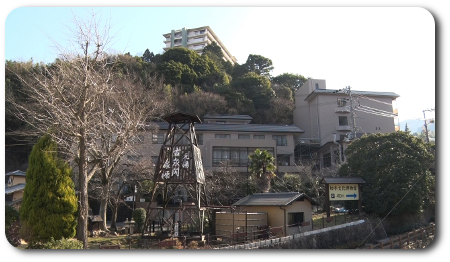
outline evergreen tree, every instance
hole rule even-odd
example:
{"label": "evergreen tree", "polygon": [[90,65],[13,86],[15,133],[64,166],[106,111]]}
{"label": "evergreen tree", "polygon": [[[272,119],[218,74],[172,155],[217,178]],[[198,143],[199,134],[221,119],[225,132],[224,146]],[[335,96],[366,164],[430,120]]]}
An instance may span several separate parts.
{"label": "evergreen tree", "polygon": [[403,131],[384,134],[380,133],[365,135],[351,143],[346,150],[347,162],[341,166],[338,173],[339,177],[362,177],[365,181],[363,195],[363,200],[364,211],[369,214],[375,214],[379,216],[413,214],[422,212],[425,206],[430,203],[429,199],[433,198],[434,178],[431,171],[434,167],[434,156],[427,143]]}
{"label": "evergreen tree", "polygon": [[148,63],[153,62],[154,55],[153,52],[150,52],[149,49],[146,49],[142,57],[143,61],[148,62]]}
{"label": "evergreen tree", "polygon": [[72,170],[67,163],[57,157],[57,146],[48,134],[39,139],[33,148],[29,158],[29,166],[26,173],[26,185],[24,191],[23,201],[20,210],[20,218],[22,223],[22,227],[20,231],[22,238],[30,244],[37,243],[44,243],[52,239],[58,240],[64,238],[70,238],[75,236],[77,221],[77,200],[71,175]]}

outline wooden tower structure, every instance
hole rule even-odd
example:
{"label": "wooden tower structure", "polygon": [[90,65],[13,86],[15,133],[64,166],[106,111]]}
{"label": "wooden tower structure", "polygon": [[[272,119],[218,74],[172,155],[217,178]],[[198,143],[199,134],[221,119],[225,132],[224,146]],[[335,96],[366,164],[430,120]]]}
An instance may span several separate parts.
{"label": "wooden tower structure", "polygon": [[[173,113],[162,118],[169,124],[164,141],[161,147],[154,174],[154,189],[152,195],[152,200],[147,211],[148,215],[151,211],[151,205],[157,191],[163,206],[152,208],[157,210],[163,217],[169,215],[173,220],[175,225],[177,219],[180,222],[181,213],[186,214],[183,220],[192,220],[186,222],[192,225],[197,225],[197,231],[203,232],[203,226],[204,210],[203,206],[207,205],[207,199],[205,193],[205,178],[200,150],[198,146],[197,137],[195,133],[195,123],[202,123],[198,116],[179,113]],[[190,201],[182,201],[183,197],[187,197]],[[178,201],[179,205],[173,205]],[[180,196],[181,191],[184,196]],[[178,219],[174,218],[178,215]]]}

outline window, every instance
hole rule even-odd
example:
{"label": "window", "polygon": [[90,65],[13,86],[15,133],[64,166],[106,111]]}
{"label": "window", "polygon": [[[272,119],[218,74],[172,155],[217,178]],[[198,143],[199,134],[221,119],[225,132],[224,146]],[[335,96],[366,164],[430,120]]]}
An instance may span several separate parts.
{"label": "window", "polygon": [[197,141],[198,145],[203,145],[203,134],[196,134],[197,136]]}
{"label": "window", "polygon": [[230,134],[215,134],[215,138],[224,139],[229,139],[231,138]]}
{"label": "window", "polygon": [[265,139],[265,135],[253,135],[253,139]]}
{"label": "window", "polygon": [[339,98],[338,97],[337,102],[338,107],[345,107],[347,103],[348,99],[344,98]]}
{"label": "window", "polygon": [[144,142],[144,135],[135,135],[137,136],[133,136],[131,139],[131,142],[134,144],[139,144],[143,142]]}
{"label": "window", "polygon": [[157,134],[152,134],[152,143],[155,144],[163,144],[164,142],[165,137],[164,133],[155,133]]}
{"label": "window", "polygon": [[250,135],[243,134],[239,134],[238,137],[238,139],[250,139]]}
{"label": "window", "polygon": [[279,146],[287,146],[287,136],[285,135],[274,135],[272,136],[275,141],[276,139],[276,145]]}
{"label": "window", "polygon": [[179,134],[175,134],[175,138],[174,141],[176,145],[187,145],[189,144],[189,140],[187,136],[185,135]]}
{"label": "window", "polygon": [[281,154],[277,155],[277,165],[280,166],[289,166],[290,160],[290,155],[284,154]]}
{"label": "window", "polygon": [[300,226],[304,221],[304,213],[302,212],[296,212],[294,213],[288,213],[288,226]]}
{"label": "window", "polygon": [[225,121],[216,121],[217,124],[225,124]]}
{"label": "window", "polygon": [[324,168],[332,166],[331,165],[331,154],[329,153],[325,154],[323,156],[323,166]]}
{"label": "window", "polygon": [[347,116],[339,116],[339,126],[348,126],[348,120]]}
{"label": "window", "polygon": [[319,84],[317,83],[315,83],[315,89],[319,89]]}
{"label": "window", "polygon": [[156,166],[159,156],[151,156],[151,159],[153,166]]}
{"label": "window", "polygon": [[141,158],[141,156],[135,155],[129,155],[127,156],[128,160],[135,162],[138,162]]}
{"label": "window", "polygon": [[205,32],[205,30],[200,30],[200,34],[204,34]]}
{"label": "window", "polygon": [[[248,160],[248,155],[253,153],[257,148],[237,147],[213,147],[213,166],[220,166],[223,162],[227,162],[228,165],[233,166],[247,166]],[[258,148],[261,150],[266,150],[273,155],[273,148]]]}

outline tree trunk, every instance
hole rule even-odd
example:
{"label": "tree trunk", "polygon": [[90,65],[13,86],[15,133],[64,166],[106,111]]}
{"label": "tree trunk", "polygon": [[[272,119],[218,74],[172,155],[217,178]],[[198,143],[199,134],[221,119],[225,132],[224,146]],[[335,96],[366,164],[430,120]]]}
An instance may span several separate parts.
{"label": "tree trunk", "polygon": [[117,231],[116,220],[117,220],[117,216],[118,204],[115,204],[112,208],[111,225],[111,229],[115,230],[116,231]]}
{"label": "tree trunk", "polygon": [[102,185],[103,195],[102,193],[100,204],[100,210],[99,214],[101,217],[103,221],[101,224],[101,230],[106,231],[108,231],[107,226],[107,194],[106,196],[104,195],[109,193],[107,193],[108,189],[108,186],[106,185]]}
{"label": "tree trunk", "polygon": [[85,142],[84,137],[85,139],[84,129],[80,129],[81,133],[79,148],[79,164],[78,162],[79,170],[79,191],[80,191],[78,224],[77,229],[77,239],[83,243],[83,248],[86,249],[88,248],[88,240],[87,236],[88,222],[88,193],[87,189],[88,187],[86,163],[86,153]]}
{"label": "tree trunk", "polygon": [[105,168],[101,168],[102,182],[102,191],[100,205],[100,210],[99,214],[101,217],[103,221],[100,226],[102,231],[108,231],[107,226],[107,206],[109,195],[109,185],[107,177]]}

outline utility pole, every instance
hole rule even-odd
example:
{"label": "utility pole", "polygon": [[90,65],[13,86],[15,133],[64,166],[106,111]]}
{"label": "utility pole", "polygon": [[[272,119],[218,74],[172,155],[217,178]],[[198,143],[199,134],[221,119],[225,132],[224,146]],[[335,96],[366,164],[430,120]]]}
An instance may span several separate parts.
{"label": "utility pole", "polygon": [[334,91],[333,93],[337,93],[341,91],[345,91],[343,92],[349,95],[350,105],[350,111],[352,130],[352,139],[355,139],[356,137],[356,125],[353,107],[353,101],[352,97],[351,88],[350,86],[346,86],[345,88]]}
{"label": "utility pole", "polygon": [[428,131],[427,124],[427,120],[425,114],[426,111],[434,111],[434,108],[432,109],[423,110],[423,112],[425,124],[424,123],[425,128],[425,132],[427,143],[429,143]]}
{"label": "utility pole", "polygon": [[350,101],[350,111],[352,126],[352,138],[355,139],[356,139],[356,125],[354,113],[353,106],[353,101],[352,97],[351,88],[352,87],[348,86],[346,88],[346,93],[348,93]]}

